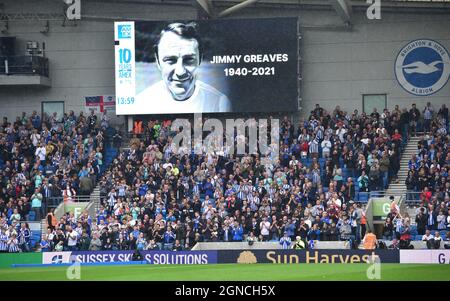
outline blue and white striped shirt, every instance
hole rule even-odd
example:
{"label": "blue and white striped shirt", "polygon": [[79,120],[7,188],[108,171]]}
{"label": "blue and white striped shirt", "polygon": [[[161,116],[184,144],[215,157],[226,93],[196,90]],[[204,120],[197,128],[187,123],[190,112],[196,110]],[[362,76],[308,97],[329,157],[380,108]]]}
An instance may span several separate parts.
{"label": "blue and white striped shirt", "polygon": [[0,251],[7,251],[8,249],[7,241],[8,239],[7,235],[3,234],[0,234]]}
{"label": "blue and white striped shirt", "polygon": [[282,245],[282,249],[289,249],[291,244],[291,238],[289,237],[285,237],[283,236],[280,240],[280,244]]}
{"label": "blue and white striped shirt", "polygon": [[20,251],[19,245],[18,244],[18,240],[16,239],[14,239],[10,242],[8,251],[11,253],[15,253]]}

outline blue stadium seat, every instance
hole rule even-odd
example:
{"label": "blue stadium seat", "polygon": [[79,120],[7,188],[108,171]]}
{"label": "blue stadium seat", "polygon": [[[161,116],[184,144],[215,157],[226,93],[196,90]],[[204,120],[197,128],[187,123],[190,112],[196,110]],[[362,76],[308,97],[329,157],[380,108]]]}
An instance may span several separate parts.
{"label": "blue stadium seat", "polygon": [[360,202],[367,202],[368,200],[368,193],[366,192],[359,192],[357,195],[357,200]]}
{"label": "blue stadium seat", "polygon": [[418,235],[418,234],[414,236],[414,240],[419,241],[423,240],[422,239],[422,235]]}
{"label": "blue stadium seat", "polygon": [[42,234],[41,231],[33,231],[30,240],[30,246],[31,248],[35,248],[40,241],[41,239]]}
{"label": "blue stadium seat", "polygon": [[28,221],[35,221],[36,216],[34,211],[29,211],[28,216]]}

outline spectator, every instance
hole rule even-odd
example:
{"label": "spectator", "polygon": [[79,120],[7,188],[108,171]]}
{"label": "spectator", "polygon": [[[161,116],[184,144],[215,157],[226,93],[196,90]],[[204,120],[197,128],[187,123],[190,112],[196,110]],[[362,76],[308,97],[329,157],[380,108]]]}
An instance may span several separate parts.
{"label": "spectator", "polygon": [[390,218],[391,217],[387,217],[384,223],[383,234],[383,239],[386,240],[393,240],[394,226]]}
{"label": "spectator", "polygon": [[52,247],[47,235],[43,233],[40,243],[41,252],[48,252],[52,250]]}
{"label": "spectator", "polygon": [[232,229],[233,241],[242,241],[243,239],[243,229],[241,225],[236,221],[235,221],[233,226]]}
{"label": "spectator", "polygon": [[11,235],[7,242],[8,248],[8,252],[11,253],[18,253],[20,252],[20,248],[19,243],[17,237],[17,236],[15,233]]}
{"label": "spectator", "polygon": [[297,236],[293,246],[294,249],[298,250],[302,250],[306,248],[306,245],[303,239],[299,236]]}
{"label": "spectator", "polygon": [[412,104],[412,107],[409,112],[410,122],[410,132],[414,133],[413,134],[414,137],[416,133],[416,130],[420,116],[420,112],[416,107],[416,103]]}
{"label": "spectator", "polygon": [[[439,249],[441,245],[442,238],[439,231],[436,231],[433,238],[427,239],[427,248],[430,249]],[[432,236],[431,233],[430,236]]]}
{"label": "spectator", "polygon": [[35,213],[36,220],[38,220],[38,221],[42,219],[42,201],[43,197],[41,193],[39,188],[36,188],[34,193],[31,197],[32,202],[31,205],[32,208]]}
{"label": "spectator", "polygon": [[373,250],[376,248],[377,244],[377,239],[375,235],[376,234],[373,234],[371,230],[369,230],[363,239],[364,250]]}
{"label": "spectator", "polygon": [[28,223],[21,223],[20,229],[18,235],[18,239],[20,248],[22,251],[23,252],[30,252],[30,242],[31,234],[32,234],[30,229]]}
{"label": "spectator", "polygon": [[0,230],[0,253],[4,253],[8,252],[8,247],[9,249],[8,242],[8,237],[5,232],[5,230],[6,229],[2,228]]}
{"label": "spectator", "polygon": [[287,232],[284,232],[284,233],[283,237],[281,237],[279,242],[282,247],[282,249],[290,249],[291,242],[291,238],[289,237]]}

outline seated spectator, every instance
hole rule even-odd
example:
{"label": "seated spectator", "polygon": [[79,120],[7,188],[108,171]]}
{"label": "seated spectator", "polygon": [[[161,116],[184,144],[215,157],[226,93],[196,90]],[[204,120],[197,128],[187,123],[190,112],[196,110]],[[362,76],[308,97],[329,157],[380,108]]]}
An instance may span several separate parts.
{"label": "seated spectator", "polygon": [[441,245],[442,238],[439,231],[436,231],[434,237],[431,238],[427,240],[427,248],[430,249],[439,249]]}

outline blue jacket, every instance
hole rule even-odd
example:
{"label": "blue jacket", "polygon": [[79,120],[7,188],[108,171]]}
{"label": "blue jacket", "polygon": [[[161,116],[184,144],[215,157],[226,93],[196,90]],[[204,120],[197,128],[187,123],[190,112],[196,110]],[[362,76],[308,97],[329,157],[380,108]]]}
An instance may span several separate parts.
{"label": "blue jacket", "polygon": [[234,242],[235,241],[242,241],[243,239],[243,230],[242,226],[237,227],[239,228],[232,228],[232,233]]}

